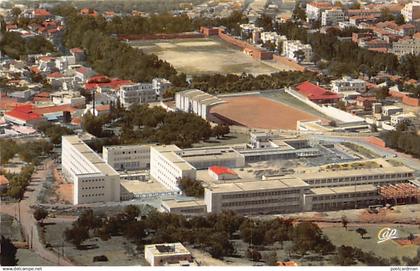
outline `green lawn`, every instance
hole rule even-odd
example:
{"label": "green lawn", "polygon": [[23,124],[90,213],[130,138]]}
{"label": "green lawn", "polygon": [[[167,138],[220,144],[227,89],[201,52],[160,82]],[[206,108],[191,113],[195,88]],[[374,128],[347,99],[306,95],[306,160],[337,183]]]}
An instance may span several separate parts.
{"label": "green lawn", "polygon": [[[385,226],[362,226],[367,230],[366,239],[362,239],[360,235],[355,230],[359,227],[352,227],[351,224],[347,231],[341,227],[333,227],[323,228],[323,232],[328,236],[334,245],[339,246],[344,245],[357,247],[367,252],[372,252],[379,256],[387,258],[396,256],[398,257],[407,256],[412,257],[416,256],[418,246],[414,245],[406,246],[401,246],[391,240],[386,241],[378,244],[377,232]],[[406,237],[411,233],[416,234],[420,234],[420,230],[419,226],[407,226],[391,226],[391,228],[397,228],[400,237]]]}

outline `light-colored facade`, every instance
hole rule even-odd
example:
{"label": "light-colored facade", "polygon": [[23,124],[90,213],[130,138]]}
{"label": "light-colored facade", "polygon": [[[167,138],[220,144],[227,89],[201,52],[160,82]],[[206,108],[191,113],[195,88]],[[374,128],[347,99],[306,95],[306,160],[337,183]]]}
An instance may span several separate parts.
{"label": "light-colored facade", "polygon": [[390,118],[390,121],[391,125],[395,127],[396,126],[400,123],[404,121],[413,121],[417,118],[415,114],[413,112],[408,112],[410,113],[404,113],[392,115]]}
{"label": "light-colored facade", "polygon": [[117,145],[115,146],[104,146],[102,152],[103,160],[106,162],[117,171],[146,169],[150,168],[150,145]]}
{"label": "light-colored facade", "polygon": [[303,196],[305,190],[309,188],[309,185],[302,181],[297,179],[288,179],[286,180],[273,180],[261,181],[263,180],[235,182],[216,184],[205,189],[205,195],[204,200],[207,206],[208,212],[219,213],[225,210],[232,210],[242,215],[253,214],[284,213],[295,212],[302,210]]}
{"label": "light-colored facade", "polygon": [[402,16],[403,14],[404,19],[406,22],[410,22],[420,18],[420,3],[407,3],[401,11]]}
{"label": "light-colored facade", "polygon": [[336,80],[331,81],[331,90],[334,92],[338,93],[342,92],[355,91],[361,93],[365,92],[366,90],[366,83],[364,80],[358,79],[354,79],[350,77],[343,77],[342,79]]}
{"label": "light-colored facade", "polygon": [[378,189],[375,185],[371,185],[348,186],[343,187],[321,188],[316,188],[310,189],[310,191],[303,196],[304,200],[304,211],[318,211],[339,210],[353,208],[359,208],[366,207],[370,205],[374,205],[380,203],[380,196],[378,193]]}
{"label": "light-colored facade", "polygon": [[115,170],[104,161],[77,136],[62,136],[62,167],[63,175],[69,180],[73,182],[73,205],[88,203],[107,202],[116,202],[120,201],[120,176]]}
{"label": "light-colored facade", "polygon": [[178,110],[190,113],[193,113],[203,118],[204,119],[208,119],[209,112],[211,107],[224,102],[220,99],[214,96],[197,89],[193,89],[191,90],[187,90],[176,93],[175,97],[176,103],[176,107]]}
{"label": "light-colored facade", "polygon": [[207,214],[207,207],[204,201],[202,200],[182,200],[171,199],[167,200],[162,200],[160,209],[162,212],[166,212],[174,214],[178,214],[188,216],[202,216]]}
{"label": "light-colored facade", "polygon": [[162,97],[165,93],[172,85],[172,84],[169,80],[162,78],[155,78],[153,79],[152,80],[152,86],[155,91],[156,95]]}
{"label": "light-colored facade", "polygon": [[332,8],[332,7],[331,3],[323,2],[311,2],[313,3],[308,3],[306,6],[306,15],[308,23],[309,21],[313,21],[318,20],[321,18],[322,11],[323,12]]}
{"label": "light-colored facade", "polygon": [[185,266],[194,265],[192,256],[190,252],[180,243],[166,243],[164,244],[157,244],[145,245],[144,252],[146,261],[152,266],[165,266],[172,265]]}
{"label": "light-colored facade", "polygon": [[420,54],[420,39],[413,38],[411,38],[406,39],[401,39],[397,41],[392,43],[392,48],[391,52],[399,57],[404,56],[402,55],[411,54],[416,55]]}
{"label": "light-colored facade", "polygon": [[413,178],[413,170],[404,166],[398,167],[390,167],[366,169],[343,170],[337,171],[331,171],[311,173],[295,174],[284,177],[285,178],[299,179],[309,184],[312,188],[325,187],[350,186],[369,184],[380,185],[404,182]]}
{"label": "light-colored facade", "polygon": [[121,104],[126,108],[127,108],[134,104],[144,104],[157,101],[157,97],[156,92],[153,88],[153,84],[149,83],[135,83],[137,84],[121,85],[119,91],[119,96]]}
{"label": "light-colored facade", "polygon": [[152,146],[150,155],[150,175],[155,179],[162,184],[167,188],[173,191],[179,191],[178,185],[178,181],[183,178],[189,178],[195,180],[196,176],[196,169],[178,155],[177,156],[176,152],[182,150],[174,145],[168,145],[166,146]]}
{"label": "light-colored facade", "polygon": [[390,105],[388,106],[382,106],[382,116],[386,118],[390,118],[392,115],[399,114],[403,112],[403,108],[398,106]]}
{"label": "light-colored facade", "polygon": [[343,22],[345,19],[345,15],[343,10],[339,9],[331,9],[329,10],[323,11],[321,17],[321,25],[324,26],[334,26],[338,25],[339,22]]}
{"label": "light-colored facade", "polygon": [[299,61],[298,57],[296,56],[296,52],[298,51],[302,51],[304,56],[302,61],[300,62],[311,62],[312,56],[313,54],[311,46],[308,44],[302,44],[301,41],[297,40],[288,40],[283,42],[283,47],[282,54],[288,58],[293,60],[297,62]]}

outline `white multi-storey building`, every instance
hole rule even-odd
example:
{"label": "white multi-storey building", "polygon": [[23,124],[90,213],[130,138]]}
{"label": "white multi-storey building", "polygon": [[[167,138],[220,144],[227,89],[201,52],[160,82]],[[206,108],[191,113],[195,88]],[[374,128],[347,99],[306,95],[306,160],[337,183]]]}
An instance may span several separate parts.
{"label": "white multi-storey building", "polygon": [[403,14],[404,19],[406,22],[410,22],[415,20],[420,19],[420,3],[407,3],[401,11],[402,16]]}
{"label": "white multi-storey building", "polygon": [[150,145],[117,145],[115,146],[104,146],[102,153],[103,159],[112,167],[117,171],[132,170],[137,170],[146,169],[150,168]]}
{"label": "white multi-storey building", "polygon": [[395,42],[393,42],[391,52],[399,57],[400,57],[407,54],[411,54],[416,55],[420,54],[420,38],[411,38],[406,39],[401,39]]}
{"label": "white multi-storey building", "polygon": [[334,26],[338,25],[339,22],[343,22],[345,19],[345,15],[343,10],[339,9],[331,9],[329,10],[323,11],[321,17],[321,25],[324,26]]}
{"label": "white multi-storey building", "polygon": [[177,151],[181,151],[181,149],[174,145],[168,145],[164,146],[152,146],[150,155],[150,175],[155,179],[162,184],[167,188],[173,191],[179,191],[178,185],[178,181],[183,178],[189,178],[195,180],[196,176],[196,169],[178,155],[176,153]]}
{"label": "white multi-storey building", "polygon": [[286,180],[270,180],[264,181],[260,180],[252,181],[234,182],[222,183],[214,185],[205,189],[205,193],[204,200],[207,206],[207,212],[219,213],[225,210],[231,210],[241,214],[285,213],[292,212],[296,212],[302,209],[303,196],[305,189],[309,189],[309,185],[302,181],[297,179],[288,179]]}
{"label": "white multi-storey building", "polygon": [[172,85],[172,84],[169,80],[162,78],[154,78],[152,81],[152,86],[155,91],[156,95],[157,95],[160,97],[161,97],[165,94],[166,90],[170,88]]}
{"label": "white multi-storey building", "polygon": [[157,95],[152,83],[135,83],[137,84],[121,85],[119,91],[119,95],[120,101],[123,106],[127,108],[134,104],[143,104],[157,101]]}
{"label": "white multi-storey building", "polygon": [[104,161],[77,136],[62,136],[62,167],[63,175],[69,180],[73,182],[73,204],[75,205],[80,204],[102,202],[116,202],[120,201],[120,176],[115,170]]}
{"label": "white multi-storey building", "polygon": [[336,80],[331,81],[331,90],[336,93],[354,91],[361,93],[365,92],[366,90],[366,83],[364,80],[358,79],[354,79],[350,77],[343,77],[342,79]]}
{"label": "white multi-storey building", "polygon": [[[287,57],[287,58],[292,59],[297,62],[307,62],[311,62],[312,56],[313,54],[311,46],[308,44],[302,44],[301,41],[297,40],[288,40],[283,42],[283,49],[282,54]],[[298,51],[302,51],[303,53],[303,57],[302,61],[299,60],[296,52]]]}
{"label": "white multi-storey building", "polygon": [[306,11],[307,21],[315,21],[320,19],[321,17],[322,12],[333,8],[333,6],[328,2],[311,2],[313,3],[308,3],[306,6]]}

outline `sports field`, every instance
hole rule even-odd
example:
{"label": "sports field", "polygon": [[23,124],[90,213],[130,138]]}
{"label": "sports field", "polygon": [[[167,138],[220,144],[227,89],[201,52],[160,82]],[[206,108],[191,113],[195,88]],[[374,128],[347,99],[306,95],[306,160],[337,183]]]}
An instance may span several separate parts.
{"label": "sports field", "polygon": [[136,41],[129,42],[133,47],[141,49],[146,53],[151,53],[155,54],[161,59],[165,60],[171,64],[179,71],[188,74],[204,74],[219,73],[223,74],[230,73],[240,74],[244,72],[256,75],[261,74],[268,74],[282,70],[289,70],[290,68],[272,61],[263,62],[255,60],[251,57],[244,54],[240,49],[230,45],[220,39],[214,38],[196,38],[194,39],[158,40]]}
{"label": "sports field", "polygon": [[228,102],[215,106],[209,111],[216,116],[227,121],[231,121],[232,124],[242,125],[251,128],[274,129],[285,129],[296,130],[296,122],[299,120],[317,120],[322,118],[305,112],[301,110],[291,107],[285,104],[279,103],[264,97],[256,96],[242,96],[240,97],[234,97],[224,98],[222,99]]}

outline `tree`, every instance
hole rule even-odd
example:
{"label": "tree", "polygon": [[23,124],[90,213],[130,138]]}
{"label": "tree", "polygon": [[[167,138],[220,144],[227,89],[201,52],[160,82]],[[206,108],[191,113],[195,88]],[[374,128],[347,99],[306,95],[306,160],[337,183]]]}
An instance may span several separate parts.
{"label": "tree", "polygon": [[191,178],[182,178],[182,179],[178,181],[178,185],[181,190],[183,191],[186,196],[201,197],[205,196],[204,195],[204,189],[200,181],[189,179]]}
{"label": "tree", "polygon": [[303,50],[298,50],[294,52],[294,56],[299,64],[300,63],[305,59],[305,54]]}
{"label": "tree", "polygon": [[337,253],[332,259],[332,260],[335,265],[348,266],[356,264],[355,263],[354,258],[354,251],[352,247],[346,246],[342,246],[337,249]]}
{"label": "tree", "polygon": [[401,25],[405,24],[405,20],[402,14],[397,14],[395,17],[395,22],[396,24]]}
{"label": "tree", "polygon": [[343,215],[341,218],[341,222],[344,229],[345,228],[347,231],[347,226],[349,222],[348,223],[347,217]]}
{"label": "tree", "polygon": [[37,208],[34,212],[33,216],[34,216],[35,219],[39,222],[40,222],[41,226],[43,224],[43,220],[48,216],[48,211],[42,208]]}
{"label": "tree", "polygon": [[301,7],[301,3],[297,1],[292,14],[292,19],[298,21],[306,21],[306,14],[305,10]]}
{"label": "tree", "polygon": [[415,238],[416,240],[416,238],[413,233],[410,233],[407,238],[407,240],[409,240],[413,245]]}
{"label": "tree", "polygon": [[89,231],[87,227],[80,226],[75,223],[74,223],[72,227],[73,228],[68,228],[64,231],[65,237],[66,240],[70,242],[74,245],[76,246],[76,248],[80,249],[82,243],[89,238]]}
{"label": "tree", "polygon": [[214,136],[218,138],[223,137],[228,134],[230,133],[230,129],[228,125],[224,125],[218,124],[212,128],[212,136]]}
{"label": "tree", "polygon": [[1,240],[0,259],[0,265],[3,266],[16,266],[18,261],[16,258],[16,255],[17,249],[13,244],[10,239],[6,238],[2,235],[1,236]]}
{"label": "tree", "polygon": [[124,208],[124,212],[127,216],[129,221],[130,220],[135,220],[140,214],[140,210],[137,206],[133,205],[129,205]]}
{"label": "tree", "polygon": [[248,248],[246,252],[246,257],[253,261],[257,261],[256,262],[260,261],[262,257],[260,252],[254,248]]}
{"label": "tree", "polygon": [[14,18],[20,17],[18,16],[20,15],[22,11],[21,9],[17,7],[13,7],[11,10],[11,13]]}
{"label": "tree", "polygon": [[101,117],[97,117],[93,116],[90,112],[87,112],[83,117],[81,122],[83,130],[94,135],[98,137],[101,137],[103,133],[103,129],[102,127],[104,123],[104,119]]}
{"label": "tree", "polygon": [[362,228],[357,228],[356,231],[359,235],[360,233],[361,238],[364,239],[364,235],[368,233],[367,232],[366,229]]}

